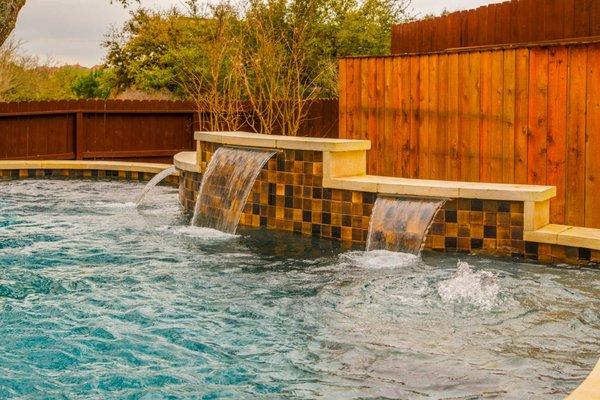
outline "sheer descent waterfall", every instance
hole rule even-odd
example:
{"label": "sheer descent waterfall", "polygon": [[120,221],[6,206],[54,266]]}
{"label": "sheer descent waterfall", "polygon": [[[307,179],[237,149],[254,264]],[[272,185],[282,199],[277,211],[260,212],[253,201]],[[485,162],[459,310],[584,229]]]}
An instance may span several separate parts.
{"label": "sheer descent waterfall", "polygon": [[192,220],[192,225],[212,228],[228,233],[235,233],[248,196],[261,170],[266,163],[277,152],[258,150],[225,147],[221,147],[216,150],[211,159],[204,174],[199,191]]}
{"label": "sheer descent waterfall", "polygon": [[419,254],[421,250],[433,219],[438,210],[443,206],[446,200],[390,197],[379,196],[377,199],[372,211],[367,242],[367,251],[376,250],[388,250],[415,254]]}
{"label": "sheer descent waterfall", "polygon": [[135,200],[136,206],[139,206],[149,191],[151,190],[161,182],[168,177],[176,173],[177,171],[175,165],[160,172],[153,177],[146,185],[142,191]]}

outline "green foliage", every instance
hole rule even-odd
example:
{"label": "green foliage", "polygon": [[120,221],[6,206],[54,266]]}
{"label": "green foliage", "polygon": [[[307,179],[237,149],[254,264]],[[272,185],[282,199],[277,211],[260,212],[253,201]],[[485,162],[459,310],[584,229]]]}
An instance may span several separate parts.
{"label": "green foliage", "polygon": [[[215,58],[222,64],[219,73],[226,75],[239,59],[240,50],[246,57],[260,53],[259,44],[252,32],[256,23],[265,25],[278,46],[272,46],[278,57],[289,57],[291,43],[298,43],[298,37],[302,35],[301,41],[303,62],[302,77],[304,82],[317,88],[321,97],[335,96],[337,92],[337,58],[344,56],[389,54],[391,25],[407,18],[407,0],[250,0],[244,10],[236,10],[225,4],[209,7],[204,15],[199,12],[198,2],[187,1],[189,13],[184,14],[176,10],[159,12],[141,9],[135,12],[121,30],[110,35],[104,43],[108,51],[106,66],[114,70],[117,90],[121,91],[131,88],[153,91],[166,89],[182,99],[191,96],[184,82],[190,78],[190,67],[193,66],[193,76],[210,86],[210,81],[216,79],[214,72]],[[215,48],[216,43],[220,44],[225,55]]]}
{"label": "green foliage", "polygon": [[96,70],[92,70],[88,73],[81,76],[72,83],[72,90],[75,96],[82,99],[107,99],[110,95],[113,87],[112,76],[112,71],[105,69],[100,69]]}
{"label": "green foliage", "polygon": [[0,53],[0,101],[23,101],[36,100],[73,99],[77,98],[72,89],[72,83],[87,73],[87,69],[77,66],[64,66],[58,67],[40,66],[35,59],[20,57],[3,49]]}
{"label": "green foliage", "polygon": [[179,83],[184,63],[195,63],[200,70],[209,62],[205,53],[202,49],[204,44],[209,41],[213,34],[215,22],[210,19],[187,17],[174,10],[162,13],[141,9],[132,14],[132,18],[128,21],[121,32],[113,33],[105,43],[108,50],[106,64],[114,70],[117,90],[122,91],[132,87],[147,91],[154,91],[165,89],[184,98],[185,94]]}

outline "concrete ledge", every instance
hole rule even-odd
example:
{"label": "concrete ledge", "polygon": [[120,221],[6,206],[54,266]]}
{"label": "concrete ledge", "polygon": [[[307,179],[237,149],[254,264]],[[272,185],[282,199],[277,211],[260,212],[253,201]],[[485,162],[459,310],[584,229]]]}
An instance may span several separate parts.
{"label": "concrete ledge", "polygon": [[269,148],[275,149],[308,150],[330,152],[364,150],[368,150],[372,147],[369,140],[356,140],[338,139],[318,138],[296,137],[289,136],[271,135],[243,132],[196,132],[194,136],[197,141],[216,143],[237,146]]}
{"label": "concrete ledge", "polygon": [[50,170],[54,169],[79,170],[97,170],[120,171],[142,172],[149,173],[157,173],[172,166],[169,164],[161,164],[133,162],[107,161],[82,161],[60,160],[9,160],[5,161],[0,161],[0,170],[38,169],[46,169]]}
{"label": "concrete ledge", "polygon": [[194,151],[190,151],[188,152],[180,152],[174,156],[174,165],[179,169],[184,171],[200,173],[200,167],[197,163],[196,152]]}
{"label": "concrete ledge", "polygon": [[565,246],[586,248],[594,250],[600,250],[600,229],[588,228],[554,224],[550,224],[534,231],[524,231],[524,240],[529,241],[548,244],[552,244]]}
{"label": "concrete ledge", "polygon": [[356,176],[334,178],[324,181],[324,186],[333,188],[366,191],[383,194],[417,196],[455,198],[470,198],[486,200],[537,202],[547,200],[555,196],[556,188],[552,186],[519,185],[445,181],[399,178],[368,175]]}
{"label": "concrete ledge", "polygon": [[594,369],[590,374],[584,381],[566,400],[595,400],[600,399],[600,362],[599,360]]}

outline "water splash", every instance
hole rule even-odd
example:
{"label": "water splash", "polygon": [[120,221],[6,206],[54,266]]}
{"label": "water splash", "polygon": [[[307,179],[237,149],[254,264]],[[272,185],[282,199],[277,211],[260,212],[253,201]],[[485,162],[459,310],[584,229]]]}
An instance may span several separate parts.
{"label": "water splash", "polygon": [[484,310],[489,310],[493,308],[497,305],[500,291],[500,286],[496,275],[488,271],[475,271],[472,266],[465,262],[458,261],[457,266],[457,270],[451,279],[439,283],[437,290],[439,295],[444,303],[449,303],[467,305],[471,305]]}
{"label": "water splash", "polygon": [[367,250],[389,250],[419,255],[433,219],[438,210],[442,207],[446,200],[433,199],[402,198],[379,196],[376,201],[371,215],[367,244]]}
{"label": "water splash", "polygon": [[176,166],[172,166],[165,169],[154,176],[146,185],[142,191],[137,197],[135,201],[136,206],[139,206],[149,191],[151,190],[161,182],[168,177],[176,173],[177,171]]}
{"label": "water splash", "polygon": [[270,151],[224,147],[220,147],[214,153],[203,177],[196,202],[191,225],[212,228],[224,232],[233,234],[236,232],[240,217],[249,195],[261,169],[276,152]]}
{"label": "water splash", "polygon": [[345,253],[340,256],[341,261],[346,262],[356,267],[371,269],[404,268],[421,263],[421,257],[413,254],[388,251],[389,250],[375,250],[367,252],[356,251]]}
{"label": "water splash", "polygon": [[177,235],[198,238],[205,240],[218,240],[216,241],[225,240],[229,240],[234,239],[240,237],[238,235],[227,233],[210,228],[190,226],[186,226],[184,227],[180,227],[173,230],[173,233]]}

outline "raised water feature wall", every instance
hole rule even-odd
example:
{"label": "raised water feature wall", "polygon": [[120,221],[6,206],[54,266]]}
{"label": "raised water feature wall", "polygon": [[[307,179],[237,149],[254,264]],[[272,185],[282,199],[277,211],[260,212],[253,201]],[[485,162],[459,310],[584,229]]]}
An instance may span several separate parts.
{"label": "raised water feature wall", "polygon": [[[270,142],[251,136],[223,144],[219,138],[198,141],[198,153],[182,153],[175,159],[181,174],[180,201],[187,210],[192,212],[203,172],[216,149],[224,145],[263,148],[277,148],[278,152],[262,169],[253,187],[240,219],[240,225],[283,230],[338,240],[347,245],[366,246],[370,219],[378,191],[370,182],[376,178],[380,182],[390,179],[390,185],[396,185],[397,179],[382,177],[347,178],[325,182],[328,178],[324,159],[332,154],[323,149],[325,145],[312,139],[289,138],[294,141],[293,149],[277,147],[273,138]],[[433,197],[446,197],[448,201],[436,214],[425,242],[425,248],[441,251],[473,253],[521,257],[548,263],[587,264],[600,261],[600,251],[591,246],[551,244],[526,238],[539,232],[528,232],[525,228],[528,223],[538,229],[548,224],[544,220],[527,222],[526,218],[538,218],[538,214],[543,215],[545,201],[531,202],[517,199],[516,193],[525,189],[516,186],[514,191],[487,186],[480,190],[478,184],[462,184],[469,191],[481,191],[481,198],[454,198],[450,195],[441,196],[439,190],[429,187],[429,181],[418,181],[424,183],[418,191],[410,186],[406,195],[416,195],[421,191]],[[348,169],[347,175],[354,175],[355,161],[342,168]],[[390,191],[380,183],[380,188]],[[178,158],[186,161],[177,163]],[[350,188],[344,189],[347,183]]]}
{"label": "raised water feature wall", "polygon": [[[340,240],[346,243],[366,245],[373,206],[377,198],[376,193],[348,190],[323,188],[323,152],[306,150],[281,150],[263,168],[254,185],[240,219],[240,225],[282,230]],[[523,238],[523,203],[457,199],[451,199],[437,213],[426,240],[426,249],[514,255],[525,253],[525,245]],[[193,212],[202,174],[181,170],[180,201],[188,211]],[[201,165],[205,168],[215,151],[223,145],[214,143],[202,143]]]}

